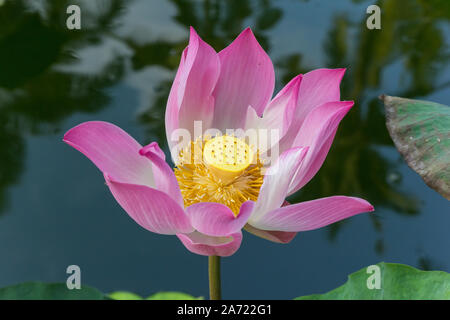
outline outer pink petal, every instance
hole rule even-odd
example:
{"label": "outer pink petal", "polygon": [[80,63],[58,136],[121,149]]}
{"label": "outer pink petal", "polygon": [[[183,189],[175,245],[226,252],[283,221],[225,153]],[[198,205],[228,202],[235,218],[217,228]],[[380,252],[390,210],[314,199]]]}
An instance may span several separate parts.
{"label": "outer pink petal", "polygon": [[297,234],[297,232],[292,232],[274,231],[262,230],[254,227],[248,224],[243,228],[248,232],[252,234],[262,238],[273,242],[285,244],[290,242]]}
{"label": "outer pink petal", "polygon": [[[183,51],[178,69],[170,91],[166,107],[165,117],[165,121],[166,137],[168,142],[169,148],[172,151],[174,145],[178,143],[172,139],[177,139],[177,137],[172,138],[172,134],[175,130],[179,128],[179,110],[181,105],[182,99],[182,95],[180,98],[178,92],[180,91],[184,91],[185,84],[181,83],[183,73],[187,73],[190,68],[186,66],[186,58],[189,47],[186,47]],[[172,158],[174,158],[174,154],[172,154]]]}
{"label": "outer pink petal", "polygon": [[165,193],[161,191],[145,186],[132,184],[122,183],[114,180],[105,173],[105,179],[107,184],[116,200],[129,215],[140,225],[144,228],[155,233],[164,234],[189,233],[194,230],[190,223],[189,219],[181,206]]}
{"label": "outer pink petal", "polygon": [[154,185],[153,180],[152,165],[148,160],[139,155],[139,150],[143,147],[124,131],[118,127],[110,123],[98,121],[92,121],[83,123],[69,130],[64,136],[63,141],[75,148],[89,158],[103,173],[107,173],[117,181],[150,186]]}
{"label": "outer pink petal", "polygon": [[206,202],[194,204],[185,209],[190,219],[192,226],[197,230],[204,234],[211,236],[226,236],[240,231],[246,223],[253,209],[254,202],[250,201],[246,201],[241,206],[240,211],[237,217],[235,217],[232,211],[225,205],[218,203]]}
{"label": "outer pink petal", "polygon": [[297,147],[297,148],[290,149],[281,154],[276,163],[268,169],[265,175],[256,204],[248,223],[254,226],[260,220],[270,211],[278,208],[282,205],[286,198],[289,186],[296,172],[300,166],[307,153],[308,148]]}
{"label": "outer pink petal", "polygon": [[155,185],[158,190],[162,191],[167,194],[181,206],[183,207],[183,200],[179,185],[177,180],[171,167],[165,162],[164,158],[164,154],[156,142],[153,142],[142,149],[138,152],[143,156],[147,157],[151,161],[153,165],[153,172]]}
{"label": "outer pink petal", "polygon": [[312,111],[305,120],[293,144],[301,146],[309,146],[310,148],[302,164],[296,174],[289,189],[289,194],[294,193],[306,184],[315,175],[322,165],[330,148],[337,129],[340,122],[354,104],[353,101],[339,101],[326,103]]}
{"label": "outer pink petal", "polygon": [[290,232],[295,232],[311,230],[323,227],[333,223],[363,212],[370,212],[374,210],[373,206],[365,200],[359,198],[340,196],[332,196],[334,197],[323,198],[291,205],[274,210],[270,212],[257,222],[254,226],[264,230],[272,230]]}
{"label": "outer pink petal", "polygon": [[316,69],[304,75],[300,86],[298,102],[290,128],[281,143],[280,151],[293,147],[292,143],[308,114],[317,107],[327,102],[336,101],[340,101],[340,83],[346,69]]}
{"label": "outer pink petal", "polygon": [[214,237],[205,235],[197,231],[187,234],[177,234],[177,236],[180,240],[185,246],[188,250],[196,254],[208,256],[230,256],[236,252],[239,248],[241,244],[242,240],[242,232],[240,231],[236,233],[230,235],[226,237]]}
{"label": "outer pink petal", "polygon": [[171,141],[171,135],[174,130],[178,128],[183,128],[191,131],[191,139],[195,138],[194,133],[194,121],[202,121],[202,125],[204,130],[208,128],[211,124],[214,110],[214,100],[212,93],[220,72],[220,63],[219,58],[215,50],[200,38],[191,26],[189,44],[183,53],[177,74],[173,83],[169,97],[166,112],[166,130],[169,146],[173,145],[175,141]]}
{"label": "outer pink petal", "polygon": [[274,72],[273,65],[269,57],[261,47],[254,36],[250,28],[247,28],[227,47],[218,54],[221,62],[221,69],[219,78],[213,94],[215,98],[215,106],[213,127],[221,130],[230,129],[243,128],[245,119],[244,115],[247,110],[248,106],[252,106],[256,111],[258,115],[262,115],[264,109],[272,96],[274,87]]}

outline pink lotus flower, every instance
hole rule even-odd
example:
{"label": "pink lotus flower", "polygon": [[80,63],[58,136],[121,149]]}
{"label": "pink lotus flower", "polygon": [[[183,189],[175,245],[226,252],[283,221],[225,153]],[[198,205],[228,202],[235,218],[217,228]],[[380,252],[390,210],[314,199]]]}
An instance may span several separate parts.
{"label": "pink lotus flower", "polygon": [[[143,147],[124,131],[110,123],[96,121],[83,123],[69,130],[64,137],[64,141],[84,154],[102,171],[107,184],[118,203],[140,226],[154,233],[176,235],[190,252],[205,255],[229,256],[236,252],[242,242],[242,229],[269,240],[284,243],[291,241],[297,232],[316,229],[360,213],[373,211],[373,207],[365,200],[353,197],[335,196],[284,206],[286,196],[296,192],[312,179],[321,166],[330,148],[339,123],[353,105],[353,101],[340,101],[339,85],[345,69],[320,69],[295,77],[272,99],[274,84],[274,70],[271,60],[258,43],[250,29],[244,30],[231,45],[218,53],[198,36],[191,27],[189,44],[182,54],[181,61],[169,95],[166,112],[166,131],[170,148],[173,153],[174,143],[170,138],[175,129],[184,128],[193,134],[194,121],[202,121],[203,128],[232,129],[265,128],[279,130],[279,158],[264,174],[260,163],[252,164],[243,156],[243,164],[232,164],[228,167],[214,162],[214,151],[227,151],[230,145],[238,145],[242,153],[234,158],[251,153],[253,158],[258,157],[245,143],[234,137],[225,138],[215,137],[209,139],[201,150],[202,155],[213,160],[209,164],[202,160],[198,163],[185,164],[186,156],[173,154],[176,166],[175,171],[166,163],[164,154],[155,141]],[[214,150],[219,143],[224,149]]]}

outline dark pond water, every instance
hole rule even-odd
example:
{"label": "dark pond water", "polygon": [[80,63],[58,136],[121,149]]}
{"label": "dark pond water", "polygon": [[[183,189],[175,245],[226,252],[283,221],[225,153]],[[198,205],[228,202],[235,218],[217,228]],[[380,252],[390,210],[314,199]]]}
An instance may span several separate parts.
{"label": "dark pond water", "polygon": [[[128,290],[144,295],[161,290],[177,290],[207,297],[207,259],[188,252],[175,237],[156,235],[142,229],[125,214],[110,194],[99,171],[83,156],[61,141],[64,132],[78,123],[89,120],[111,121],[123,128],[144,145],[155,140],[166,147],[163,121],[166,100],[181,52],[187,44],[190,24],[217,50],[223,49],[244,27],[250,26],[276,65],[277,89],[281,88],[291,77],[318,67],[348,67],[342,88],[343,99],[355,100],[356,106],[342,122],[328,158],[319,173],[292,201],[298,201],[339,194],[361,196],[373,203],[377,211],[373,215],[364,214],[323,229],[302,233],[288,245],[274,244],[246,233],[240,250],[233,256],[223,260],[223,294],[225,298],[286,298],[327,291],[345,282],[347,275],[365,266],[382,261],[403,263],[424,269],[450,270],[450,210],[448,201],[425,185],[419,176],[409,169],[395,149],[385,127],[383,107],[377,98],[380,93],[431,100],[450,105],[450,10],[449,1],[392,0],[378,2],[382,11],[382,29],[373,31],[366,29],[366,7],[376,1],[269,1],[188,1],[45,1],[13,0],[0,3],[0,287],[29,280],[66,281],[66,266],[77,263],[82,269],[82,282],[105,291]],[[65,25],[67,5],[79,2],[82,13],[82,30],[68,30]]]}

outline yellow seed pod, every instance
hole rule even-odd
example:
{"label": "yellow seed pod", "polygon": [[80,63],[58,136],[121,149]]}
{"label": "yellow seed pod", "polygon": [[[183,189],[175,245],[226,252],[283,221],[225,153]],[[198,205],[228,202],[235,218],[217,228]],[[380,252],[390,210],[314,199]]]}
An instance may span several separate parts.
{"label": "yellow seed pod", "polygon": [[246,142],[233,136],[226,136],[219,136],[209,140],[205,143],[203,153],[204,160],[207,165],[213,172],[226,180],[234,177],[247,168],[253,162],[254,153]]}

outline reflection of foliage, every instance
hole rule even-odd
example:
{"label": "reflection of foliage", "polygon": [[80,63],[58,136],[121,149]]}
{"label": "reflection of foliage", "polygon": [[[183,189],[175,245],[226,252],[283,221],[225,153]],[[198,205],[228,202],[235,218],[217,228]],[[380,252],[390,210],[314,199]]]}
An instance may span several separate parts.
{"label": "reflection of foliage", "polygon": [[436,261],[430,257],[426,254],[419,252],[421,251],[420,249],[418,253],[418,257],[417,266],[422,270],[428,271],[435,270],[441,270],[445,269],[445,268],[440,261]]}
{"label": "reflection of foliage", "polygon": [[282,74],[282,80],[283,84],[287,83],[293,78],[299,74],[306,73],[311,70],[302,66],[302,55],[296,53],[282,58],[276,65]]}
{"label": "reflection of foliage", "polygon": [[404,64],[404,69],[408,74],[411,83],[407,89],[397,95],[411,97],[428,94],[434,91],[438,74],[448,59],[449,55],[442,32],[439,26],[439,20],[433,19],[434,16],[438,17],[441,10],[439,6],[429,6],[429,1],[415,1],[401,0],[399,1],[384,1],[379,4],[383,13],[383,24],[382,31],[373,32],[363,27],[360,36],[360,41],[357,55],[355,73],[355,86],[352,92],[354,96],[359,96],[364,88],[379,86],[382,69],[392,62],[401,60]]}
{"label": "reflection of foliage", "polygon": [[7,207],[8,199],[6,192],[6,188],[10,185],[17,182],[21,170],[23,166],[24,154],[24,143],[22,138],[17,131],[12,129],[8,123],[8,119],[2,114],[0,116],[0,187],[0,213]]}
{"label": "reflection of foliage", "polygon": [[44,1],[45,16],[28,9],[26,1],[9,1],[0,7],[0,139],[0,214],[7,205],[6,188],[17,181],[22,170],[25,151],[23,135],[27,133],[38,134],[56,131],[61,120],[77,111],[94,112],[103,107],[107,99],[100,89],[111,84],[111,74],[120,75],[122,67],[116,63],[106,68],[105,74],[99,74],[94,77],[84,76],[56,70],[55,65],[63,63],[70,63],[75,61],[68,50],[85,47],[100,39],[101,32],[106,32],[106,26],[117,17],[121,1],[112,1],[108,9],[99,13],[94,25],[78,32],[70,32],[64,27],[66,15],[65,14],[69,1]]}

